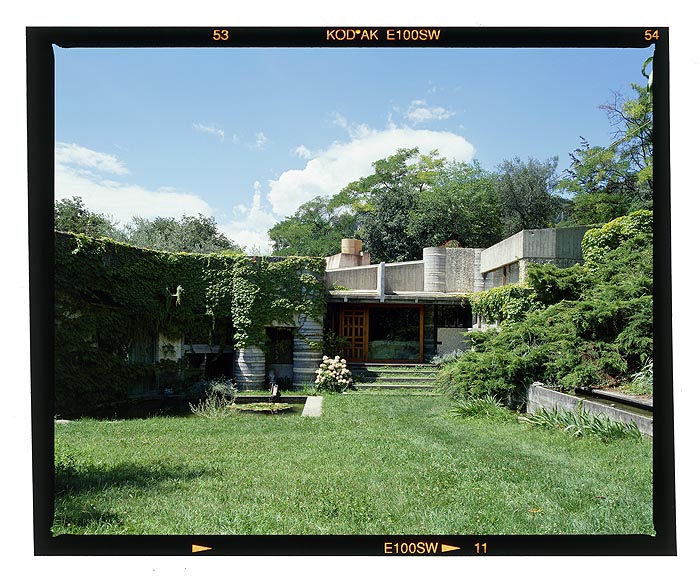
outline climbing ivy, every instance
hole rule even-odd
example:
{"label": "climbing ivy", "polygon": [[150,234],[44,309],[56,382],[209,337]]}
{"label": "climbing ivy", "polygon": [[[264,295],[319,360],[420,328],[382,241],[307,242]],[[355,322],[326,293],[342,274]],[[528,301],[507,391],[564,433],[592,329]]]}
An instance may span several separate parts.
{"label": "climbing ivy", "polygon": [[618,247],[626,240],[645,234],[651,235],[653,231],[653,212],[648,210],[639,210],[628,215],[617,218],[600,227],[588,230],[583,237],[581,245],[584,262],[589,268],[594,268],[605,259],[610,251]]}
{"label": "climbing ivy", "polygon": [[[162,334],[171,338],[187,334],[208,335],[209,344],[225,344],[240,348],[250,345],[265,345],[265,328],[274,322],[291,323],[296,315],[321,319],[325,312],[324,260],[312,257],[265,258],[231,254],[209,254],[170,253],[137,248],[105,238],[94,238],[78,234],[55,232],[55,264],[56,388],[57,410],[67,410],[81,403],[97,403],[122,398],[127,389],[140,379],[150,379],[162,366],[150,364],[127,364],[128,348],[141,336]],[[214,342],[222,334],[231,334],[230,342]]]}
{"label": "climbing ivy", "polygon": [[464,297],[469,302],[474,313],[482,317],[489,323],[505,323],[523,320],[527,313],[543,307],[536,299],[535,292],[531,287],[521,284],[511,284],[493,288],[483,292],[470,293]]}

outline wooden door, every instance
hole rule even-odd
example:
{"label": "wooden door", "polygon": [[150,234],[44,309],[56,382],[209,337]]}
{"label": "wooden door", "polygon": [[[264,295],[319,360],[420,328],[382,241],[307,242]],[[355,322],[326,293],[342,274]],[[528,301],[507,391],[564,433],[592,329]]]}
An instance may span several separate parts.
{"label": "wooden door", "polygon": [[348,342],[347,346],[343,351],[344,358],[349,362],[363,362],[366,360],[367,342],[367,327],[368,311],[366,307],[344,307],[341,312],[341,327],[340,336]]}

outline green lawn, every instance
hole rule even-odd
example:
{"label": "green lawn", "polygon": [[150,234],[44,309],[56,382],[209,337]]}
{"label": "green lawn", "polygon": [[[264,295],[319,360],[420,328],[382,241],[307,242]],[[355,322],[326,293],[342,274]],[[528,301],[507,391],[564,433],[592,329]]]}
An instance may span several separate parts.
{"label": "green lawn", "polygon": [[116,421],[81,420],[56,426],[57,492],[53,534],[652,534],[652,441],[617,440],[606,444],[595,438],[573,438],[561,432],[531,429],[523,423],[449,418],[447,401],[440,396],[351,394],[325,396],[321,418],[280,415],[241,414],[223,418],[171,417]]}

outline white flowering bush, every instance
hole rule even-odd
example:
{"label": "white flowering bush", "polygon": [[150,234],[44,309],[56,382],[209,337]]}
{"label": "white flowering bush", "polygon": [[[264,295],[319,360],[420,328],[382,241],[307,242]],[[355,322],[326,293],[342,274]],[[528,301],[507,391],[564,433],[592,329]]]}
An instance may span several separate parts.
{"label": "white flowering bush", "polygon": [[351,373],[347,366],[346,360],[336,356],[332,358],[324,355],[320,365],[316,372],[315,386],[317,390],[322,390],[340,392],[344,391],[352,386],[353,382]]}

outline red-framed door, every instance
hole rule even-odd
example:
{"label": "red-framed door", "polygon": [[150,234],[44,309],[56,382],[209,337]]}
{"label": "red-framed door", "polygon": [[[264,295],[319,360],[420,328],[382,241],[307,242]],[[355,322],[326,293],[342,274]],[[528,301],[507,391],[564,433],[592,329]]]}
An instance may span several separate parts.
{"label": "red-framed door", "polygon": [[343,351],[344,358],[349,362],[365,362],[367,353],[368,323],[368,312],[367,307],[346,307],[341,308],[340,323],[340,336],[347,342],[347,346]]}
{"label": "red-framed door", "polygon": [[[423,349],[424,333],[423,329],[424,317],[424,305],[409,305],[405,304],[391,305],[357,304],[359,305],[345,305],[341,307],[340,316],[340,326],[339,335],[348,343],[341,353],[348,362],[362,363],[371,360],[375,362],[423,362]],[[370,311],[375,311],[391,309],[409,309],[417,309],[419,314],[416,328],[418,332],[417,341],[419,346],[418,357],[409,360],[402,357],[393,358],[389,355],[370,359]]]}

